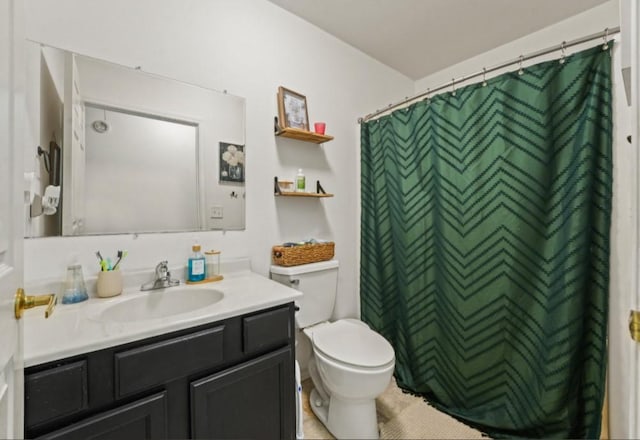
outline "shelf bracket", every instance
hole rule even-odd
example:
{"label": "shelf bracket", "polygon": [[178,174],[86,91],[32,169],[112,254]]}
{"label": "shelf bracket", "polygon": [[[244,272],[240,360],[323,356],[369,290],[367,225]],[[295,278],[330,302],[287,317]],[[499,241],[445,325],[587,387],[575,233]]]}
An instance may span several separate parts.
{"label": "shelf bracket", "polygon": [[276,175],[274,178],[274,195],[281,195],[281,192],[278,183],[278,178]]}
{"label": "shelf bracket", "polygon": [[316,183],[316,193],[321,194],[319,193],[326,194],[326,192],[321,185],[319,180],[317,180]]}

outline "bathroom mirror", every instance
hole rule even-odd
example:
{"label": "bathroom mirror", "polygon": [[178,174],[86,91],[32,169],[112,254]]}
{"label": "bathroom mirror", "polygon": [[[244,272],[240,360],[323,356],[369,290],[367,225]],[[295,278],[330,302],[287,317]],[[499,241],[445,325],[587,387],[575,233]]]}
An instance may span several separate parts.
{"label": "bathroom mirror", "polygon": [[[26,89],[27,113],[25,145],[26,237],[33,237],[206,230],[236,230],[245,228],[245,102],[243,98],[211,90],[37,43],[26,42]],[[57,201],[55,196],[58,185],[61,189]]]}

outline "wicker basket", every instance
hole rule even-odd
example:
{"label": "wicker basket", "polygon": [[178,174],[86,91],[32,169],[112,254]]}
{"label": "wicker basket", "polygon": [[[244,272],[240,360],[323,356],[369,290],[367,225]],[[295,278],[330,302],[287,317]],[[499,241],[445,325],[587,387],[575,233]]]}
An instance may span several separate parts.
{"label": "wicker basket", "polygon": [[272,258],[273,264],[283,266],[292,266],[323,261],[330,260],[334,255],[335,242],[329,242],[325,243],[319,243],[288,247],[278,246],[273,246],[272,251]]}

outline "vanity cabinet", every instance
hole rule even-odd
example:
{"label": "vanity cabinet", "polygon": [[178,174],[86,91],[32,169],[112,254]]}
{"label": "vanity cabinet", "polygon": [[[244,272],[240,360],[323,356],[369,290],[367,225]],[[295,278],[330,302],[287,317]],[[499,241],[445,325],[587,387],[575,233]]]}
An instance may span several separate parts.
{"label": "vanity cabinet", "polygon": [[219,438],[258,438],[293,439],[295,435],[294,323],[294,304],[284,305],[204,325],[25,369],[25,433],[28,438],[60,439]]}

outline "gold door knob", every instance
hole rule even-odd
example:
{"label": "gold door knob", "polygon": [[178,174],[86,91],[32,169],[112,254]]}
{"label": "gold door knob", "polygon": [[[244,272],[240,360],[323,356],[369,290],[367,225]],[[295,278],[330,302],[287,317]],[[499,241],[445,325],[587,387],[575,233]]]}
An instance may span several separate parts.
{"label": "gold door knob", "polygon": [[47,306],[45,313],[45,318],[50,317],[57,302],[57,297],[55,294],[51,294],[34,296],[26,296],[23,288],[18,288],[14,300],[14,310],[16,319],[19,319],[23,316],[24,310],[39,306]]}
{"label": "gold door knob", "polygon": [[632,339],[637,342],[640,342],[640,311],[631,310],[629,318],[629,328]]}

